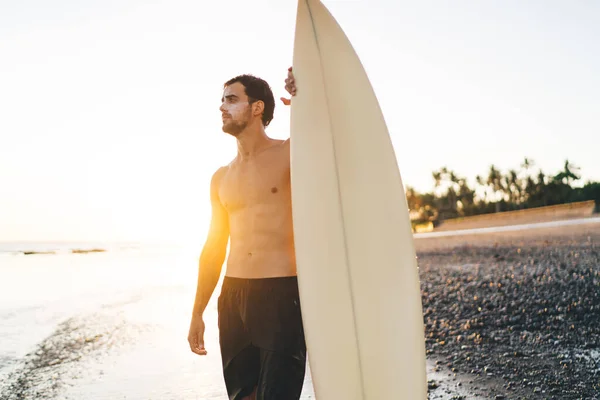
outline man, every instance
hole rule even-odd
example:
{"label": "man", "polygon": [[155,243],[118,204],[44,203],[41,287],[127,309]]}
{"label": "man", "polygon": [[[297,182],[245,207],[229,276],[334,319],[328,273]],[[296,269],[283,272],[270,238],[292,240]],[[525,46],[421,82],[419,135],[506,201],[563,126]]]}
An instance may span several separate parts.
{"label": "man", "polygon": [[[292,218],[290,182],[290,142],[269,138],[264,131],[273,117],[275,102],[269,85],[261,79],[248,75],[242,75],[225,82],[221,108],[223,125],[222,130],[237,139],[238,154],[229,165],[219,168],[212,177],[210,188],[212,215],[208,236],[200,257],[197,289],[188,339],[192,352],[201,355],[206,355],[203,338],[205,327],[202,315],[219,279],[229,239],[230,249],[223,285],[218,300],[218,324],[224,379],[230,400],[294,400],[300,397],[305,374],[306,350],[297,285]],[[293,74],[290,67],[286,81],[286,90],[293,96],[296,91]],[[281,98],[284,104],[289,105],[290,99]]]}

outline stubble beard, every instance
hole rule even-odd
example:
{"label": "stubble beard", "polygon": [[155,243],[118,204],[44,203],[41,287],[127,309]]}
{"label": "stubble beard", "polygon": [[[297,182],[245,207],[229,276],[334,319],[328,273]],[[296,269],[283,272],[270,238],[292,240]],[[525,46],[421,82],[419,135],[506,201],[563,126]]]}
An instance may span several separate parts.
{"label": "stubble beard", "polygon": [[226,133],[230,134],[230,135],[235,137],[239,136],[242,131],[247,127],[248,123],[247,121],[241,121],[243,122],[235,121],[229,121],[229,122],[223,125],[222,130]]}
{"label": "stubble beard", "polygon": [[241,121],[236,121],[231,118],[227,122],[223,124],[222,130],[226,133],[230,134],[232,136],[237,137],[245,130],[248,125],[250,119],[251,113],[251,109],[250,111],[249,107],[243,116],[245,118]]}

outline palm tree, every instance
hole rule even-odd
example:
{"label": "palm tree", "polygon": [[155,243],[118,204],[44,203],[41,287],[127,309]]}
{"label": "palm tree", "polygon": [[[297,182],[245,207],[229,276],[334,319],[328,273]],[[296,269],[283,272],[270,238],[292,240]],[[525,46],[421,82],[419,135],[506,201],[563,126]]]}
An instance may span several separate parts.
{"label": "palm tree", "polygon": [[460,179],[455,172],[444,166],[440,170],[432,172],[432,176],[435,182],[435,188],[436,188],[441,211],[444,217],[454,217],[457,213],[459,183]]}
{"label": "palm tree", "polygon": [[523,203],[527,203],[536,190],[536,184],[534,180],[531,176],[527,176],[523,189]]}
{"label": "palm tree", "polygon": [[503,191],[504,187],[502,180],[502,173],[492,164],[490,167],[488,174],[487,183],[491,188],[496,198],[498,193],[499,192]]}
{"label": "palm tree", "polygon": [[470,215],[473,211],[475,207],[475,191],[469,187],[467,182],[465,178],[459,178],[458,181],[458,198],[462,206],[462,211],[464,215]]}
{"label": "palm tree", "polygon": [[485,202],[488,198],[489,196],[488,191],[488,187],[483,177],[479,175],[478,174],[475,178],[477,185],[478,185],[483,188],[484,198],[481,200]]}
{"label": "palm tree", "polygon": [[537,183],[538,187],[542,187],[546,185],[546,177],[542,170],[540,169],[537,176]]}
{"label": "palm tree", "polygon": [[523,163],[522,161],[521,167],[524,171],[526,176],[528,176],[529,171],[535,164],[535,162],[533,160],[526,157],[525,156]]}
{"label": "palm tree", "polygon": [[496,212],[500,212],[500,204],[498,198],[498,194],[504,192],[504,187],[502,179],[502,175],[500,171],[492,164],[489,169],[487,181],[487,185],[491,187],[493,196],[493,200],[495,203]]}
{"label": "palm tree", "polygon": [[580,168],[570,163],[567,158],[564,164],[563,171],[559,172],[554,178],[554,181],[561,182],[565,183],[570,186],[571,182],[581,179],[576,173],[580,170]]}
{"label": "palm tree", "polygon": [[539,168],[536,181],[532,180],[532,184],[529,188],[528,194],[529,206],[543,206],[547,205],[547,200],[545,196],[547,184],[547,178],[543,171]]}
{"label": "palm tree", "polygon": [[506,177],[508,185],[507,185],[511,202],[517,204],[521,203],[522,197],[522,189],[520,179],[519,181],[517,170],[511,169]]}
{"label": "palm tree", "polygon": [[437,188],[440,186],[442,178],[441,173],[441,171],[435,171],[431,173],[435,183],[435,188]]}

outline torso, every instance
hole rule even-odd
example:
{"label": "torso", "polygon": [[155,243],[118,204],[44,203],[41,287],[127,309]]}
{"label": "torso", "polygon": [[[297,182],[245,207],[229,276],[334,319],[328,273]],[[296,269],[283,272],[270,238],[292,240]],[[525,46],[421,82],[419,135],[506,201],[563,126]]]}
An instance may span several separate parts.
{"label": "torso", "polygon": [[250,158],[244,159],[237,158],[228,166],[220,182],[219,198],[229,217],[230,241],[230,248],[226,272],[227,276],[243,278],[264,278],[296,275],[296,269],[292,221],[289,141],[274,140],[273,144]]}

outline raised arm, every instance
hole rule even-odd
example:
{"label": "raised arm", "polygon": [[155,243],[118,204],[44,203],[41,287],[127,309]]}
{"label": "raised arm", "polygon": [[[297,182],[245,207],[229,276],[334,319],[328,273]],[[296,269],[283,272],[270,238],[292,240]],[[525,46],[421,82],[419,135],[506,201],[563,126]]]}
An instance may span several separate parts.
{"label": "raised arm", "polygon": [[229,238],[229,222],[227,213],[220,202],[218,194],[221,180],[227,168],[223,167],[216,171],[211,180],[210,191],[212,214],[208,235],[200,256],[197,287],[188,339],[192,351],[197,354],[202,355],[206,354],[203,337],[205,327],[202,316],[205,309],[213,293],[220,276],[226,253],[226,249]]}

